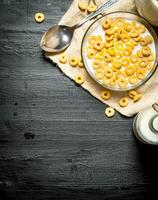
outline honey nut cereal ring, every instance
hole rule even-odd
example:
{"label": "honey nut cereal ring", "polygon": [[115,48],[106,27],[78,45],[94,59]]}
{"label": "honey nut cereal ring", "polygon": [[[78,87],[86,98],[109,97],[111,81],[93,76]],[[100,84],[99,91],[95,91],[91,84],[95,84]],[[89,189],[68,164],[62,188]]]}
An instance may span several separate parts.
{"label": "honey nut cereal ring", "polygon": [[120,61],[117,61],[113,62],[112,66],[117,69],[120,69],[122,65],[122,62]]}
{"label": "honey nut cereal ring", "polygon": [[132,49],[130,48],[124,48],[123,52],[124,56],[128,57],[129,56],[132,54]]}
{"label": "honey nut cereal ring", "polygon": [[106,35],[106,41],[109,42],[113,40],[114,39],[114,35]]}
{"label": "honey nut cereal ring", "polygon": [[131,63],[137,63],[138,62],[138,58],[136,54],[132,54],[130,57],[131,61]]}
{"label": "honey nut cereal ring", "polygon": [[114,73],[111,68],[109,68],[105,70],[105,75],[107,78],[111,78],[112,77]]}
{"label": "honey nut cereal ring", "polygon": [[146,77],[145,76],[146,71],[142,69],[137,69],[136,71],[136,75],[138,79],[142,80]]}
{"label": "honey nut cereal ring", "polygon": [[109,80],[109,84],[112,86],[116,86],[117,80],[115,76],[111,77]]}
{"label": "honey nut cereal ring", "polygon": [[135,41],[135,42],[139,42],[141,40],[141,36],[139,34],[138,36],[131,39]]}
{"label": "honey nut cereal ring", "polygon": [[142,94],[138,94],[133,97],[133,101],[135,102],[139,101],[142,97]]}
{"label": "honey nut cereal ring", "polygon": [[101,66],[100,61],[98,60],[94,60],[92,63],[93,69],[95,70],[100,68]]}
{"label": "honey nut cereal ring", "polygon": [[85,11],[87,7],[87,5],[84,1],[80,0],[78,2],[78,8],[83,11]]}
{"label": "honey nut cereal ring", "polygon": [[78,63],[78,60],[76,56],[70,56],[69,59],[69,63],[72,67],[76,67]]}
{"label": "honey nut cereal ring", "polygon": [[137,55],[139,58],[143,58],[143,54],[142,54],[141,50],[139,50],[137,51]]}
{"label": "honey nut cereal ring", "polygon": [[120,51],[124,50],[123,49],[123,44],[120,40],[119,42],[115,43],[115,48]]}
{"label": "honey nut cereal ring", "polygon": [[90,60],[91,59],[95,56],[96,52],[94,49],[92,49],[87,52],[87,56]]}
{"label": "honey nut cereal ring", "polygon": [[144,25],[142,24],[141,24],[136,28],[138,29],[140,33],[145,33],[146,29]]}
{"label": "honey nut cereal ring", "polygon": [[126,43],[130,40],[130,36],[127,34],[122,34],[121,36],[121,40],[125,43]]}
{"label": "honey nut cereal ring", "polygon": [[77,84],[82,85],[84,83],[84,79],[82,75],[76,75],[74,78],[74,79]]}
{"label": "honey nut cereal ring", "polygon": [[147,56],[146,57],[150,55],[151,55],[151,51],[150,47],[145,46],[147,47],[142,47],[141,51],[143,56]]}
{"label": "honey nut cereal ring", "polygon": [[45,15],[42,13],[35,13],[34,18],[37,23],[42,23],[45,19]]}
{"label": "honey nut cereal ring", "polygon": [[105,115],[109,118],[114,116],[115,114],[115,110],[111,107],[107,107],[105,110]]}
{"label": "honey nut cereal ring", "polygon": [[108,50],[109,55],[111,56],[115,56],[116,52],[115,48],[114,47],[110,47]]}
{"label": "honey nut cereal ring", "polygon": [[130,59],[128,58],[122,58],[122,65],[124,66],[128,66],[130,63]]}
{"label": "honey nut cereal ring", "polygon": [[134,75],[132,76],[130,76],[129,79],[129,83],[132,84],[136,84],[138,82],[138,78]]}
{"label": "honey nut cereal ring", "polygon": [[128,105],[129,101],[127,97],[122,97],[119,102],[119,105],[122,107],[126,107]]}
{"label": "honey nut cereal ring", "polygon": [[99,40],[96,40],[94,43],[94,49],[98,51],[100,51],[103,47],[103,42]]}
{"label": "honey nut cereal ring", "polygon": [[147,67],[148,63],[147,60],[142,58],[143,59],[139,59],[138,62],[139,66],[140,64],[140,67],[144,68]]}
{"label": "honey nut cereal ring", "polygon": [[125,70],[127,75],[130,76],[132,76],[135,72],[135,70],[133,66],[128,66]]}
{"label": "honey nut cereal ring", "polygon": [[132,30],[130,34],[131,38],[135,38],[139,36],[139,32],[136,30]]}
{"label": "honey nut cereal ring", "polygon": [[109,29],[111,26],[111,20],[109,19],[107,19],[103,21],[102,25],[104,29]]}
{"label": "honey nut cereal ring", "polygon": [[147,61],[151,62],[155,60],[155,54],[154,53],[150,53],[152,54],[146,58],[147,60]]}
{"label": "honey nut cereal ring", "polygon": [[122,26],[124,25],[124,21],[125,22],[122,18],[118,17],[119,18],[116,18],[115,22],[117,26],[121,27]]}
{"label": "honey nut cereal ring", "polygon": [[117,52],[115,56],[115,60],[116,58],[118,60],[122,58],[123,54],[121,52]]}
{"label": "honey nut cereal ring", "polygon": [[104,100],[109,100],[111,98],[111,94],[109,90],[103,90],[102,92],[101,90],[100,97]]}
{"label": "honey nut cereal ring", "polygon": [[107,53],[106,52],[103,56],[105,61],[107,62],[111,62],[112,60],[111,56]]}
{"label": "honey nut cereal ring", "polygon": [[105,85],[109,85],[109,78],[107,78],[106,75],[103,79],[103,84]]}
{"label": "honey nut cereal ring", "polygon": [[149,71],[153,69],[154,65],[152,62],[150,63],[148,63],[147,70],[149,70]]}
{"label": "honey nut cereal ring", "polygon": [[136,96],[138,93],[136,92],[138,91],[132,90],[128,92],[129,97],[133,99],[135,95]]}
{"label": "honey nut cereal ring", "polygon": [[65,64],[67,61],[66,55],[64,53],[60,55],[59,58],[59,62]]}
{"label": "honey nut cereal ring", "polygon": [[87,9],[87,11],[91,13],[92,12],[96,11],[97,10],[97,6],[92,2],[94,1],[91,1],[88,6]]}
{"label": "honey nut cereal ring", "polygon": [[114,30],[112,29],[107,29],[106,31],[106,35],[110,36],[114,34]]}
{"label": "honey nut cereal ring", "polygon": [[121,74],[121,70],[117,70],[115,73],[115,76],[117,80]]}
{"label": "honey nut cereal ring", "polygon": [[79,56],[78,59],[78,65],[81,69],[82,68],[84,67],[83,62],[81,56]]}
{"label": "honey nut cereal ring", "polygon": [[124,29],[129,32],[132,30],[132,25],[130,23],[126,22],[124,24]]}
{"label": "honey nut cereal ring", "polygon": [[96,79],[101,80],[102,80],[104,76],[103,71],[96,71],[95,74]]}
{"label": "honey nut cereal ring", "polygon": [[121,77],[121,78],[118,79],[118,85],[122,88],[126,88],[128,83],[126,79],[126,78]]}

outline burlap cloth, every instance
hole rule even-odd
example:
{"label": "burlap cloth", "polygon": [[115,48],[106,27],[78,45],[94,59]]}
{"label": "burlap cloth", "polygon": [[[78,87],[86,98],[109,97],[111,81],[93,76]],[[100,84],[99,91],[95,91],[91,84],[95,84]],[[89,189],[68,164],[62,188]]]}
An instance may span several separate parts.
{"label": "burlap cloth", "polygon": [[[126,116],[132,116],[138,112],[146,107],[151,105],[156,102],[158,102],[158,68],[157,70],[150,80],[144,85],[138,88],[138,89],[142,94],[143,92],[143,98],[139,101],[137,103],[133,103],[131,99],[129,103],[129,104],[126,108],[121,108],[118,103],[119,100],[121,96],[128,95],[124,92],[125,93],[116,92],[112,92],[112,97],[110,100],[104,101],[100,98],[100,91],[104,89],[103,88],[95,82],[92,79],[88,74],[84,68],[82,69],[78,67],[74,68],[72,67],[68,64],[62,64],[58,62],[59,55],[55,55],[46,52],[46,57],[50,59],[54,63],[56,63],[59,68],[63,71],[65,75],[72,79],[73,79],[75,75],[79,73],[83,75],[86,81],[85,82],[82,86],[85,90],[86,90],[92,95],[104,103],[114,108],[122,114]],[[81,12],[78,7],[78,0],[74,0],[68,10],[59,23],[60,24],[69,25],[69,26],[73,25],[82,19],[86,16],[86,12]],[[75,31],[75,32],[72,43],[66,51],[67,56],[68,55],[80,55],[80,52],[81,42],[86,29],[87,29],[91,22],[89,22],[84,25]],[[136,12],[135,3],[134,5],[134,0],[121,0],[119,4],[111,6],[113,7],[109,9],[108,8],[108,12],[119,11],[129,11]],[[106,2],[106,0],[96,0],[96,2],[98,6]]]}

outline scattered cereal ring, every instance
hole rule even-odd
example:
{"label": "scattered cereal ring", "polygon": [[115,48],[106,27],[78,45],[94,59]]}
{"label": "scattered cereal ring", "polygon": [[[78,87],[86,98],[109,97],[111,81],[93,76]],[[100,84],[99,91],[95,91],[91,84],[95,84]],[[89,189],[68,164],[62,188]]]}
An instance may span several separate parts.
{"label": "scattered cereal ring", "polygon": [[122,88],[126,88],[128,83],[126,79],[126,78],[121,77],[121,78],[118,79],[118,85]]}
{"label": "scattered cereal ring", "polygon": [[72,67],[76,67],[78,63],[78,60],[76,56],[70,56],[69,59],[69,63]]}
{"label": "scattered cereal ring", "polygon": [[151,51],[150,47],[145,46],[147,47],[142,47],[141,51],[143,56],[147,56],[151,55]]}
{"label": "scattered cereal ring", "polygon": [[43,22],[45,19],[45,15],[42,13],[36,13],[34,16],[36,22],[39,23]]}
{"label": "scattered cereal ring", "polygon": [[78,59],[78,65],[81,69],[82,68],[84,67],[83,62],[81,56],[79,56]]}
{"label": "scattered cereal ring", "polygon": [[129,97],[133,99],[135,95],[136,96],[138,93],[134,90],[132,90],[128,92]]}
{"label": "scattered cereal ring", "polygon": [[92,12],[96,11],[97,9],[97,7],[93,2],[92,0],[88,6],[87,11],[91,13]]}
{"label": "scattered cereal ring", "polygon": [[82,75],[76,75],[74,78],[74,79],[77,84],[82,85],[84,83],[84,79]]}
{"label": "scattered cereal ring", "polygon": [[115,110],[111,107],[107,107],[105,110],[105,115],[110,118],[111,116],[112,118],[115,114]]}
{"label": "scattered cereal ring", "polygon": [[103,100],[107,100],[111,98],[111,94],[109,90],[103,90],[102,92],[101,90],[100,96]]}
{"label": "scattered cereal ring", "polygon": [[133,97],[133,101],[135,102],[139,101],[142,97],[142,94],[138,94]]}
{"label": "scattered cereal ring", "polygon": [[61,54],[59,57],[59,62],[65,64],[67,61],[66,55],[65,54]]}
{"label": "scattered cereal ring", "polygon": [[127,97],[122,97],[119,102],[119,105],[122,107],[126,107],[127,106],[129,102]]}
{"label": "scattered cereal ring", "polygon": [[78,8],[83,11],[85,11],[87,7],[87,5],[84,1],[80,0],[78,2]]}

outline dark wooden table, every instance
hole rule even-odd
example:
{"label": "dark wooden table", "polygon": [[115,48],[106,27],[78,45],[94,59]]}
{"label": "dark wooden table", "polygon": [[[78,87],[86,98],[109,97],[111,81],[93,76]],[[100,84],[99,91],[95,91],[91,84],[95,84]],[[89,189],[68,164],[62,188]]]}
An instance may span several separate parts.
{"label": "dark wooden table", "polygon": [[[14,199],[23,200],[40,199],[44,200],[51,199],[63,200],[108,199],[125,199],[132,200],[149,198],[150,195],[158,194],[158,165],[156,162],[158,154],[158,148],[156,147],[143,145],[138,142],[133,135],[132,130],[132,124],[133,118],[127,118],[123,117],[117,113],[115,117],[111,119],[107,119],[104,115],[105,106],[94,98],[63,75],[58,68],[43,57],[43,53],[39,47],[39,42],[42,32],[53,24],[58,22],[69,6],[72,0],[0,0],[0,199]],[[37,11],[42,11],[46,16],[45,22],[41,24],[35,24],[33,16]]]}

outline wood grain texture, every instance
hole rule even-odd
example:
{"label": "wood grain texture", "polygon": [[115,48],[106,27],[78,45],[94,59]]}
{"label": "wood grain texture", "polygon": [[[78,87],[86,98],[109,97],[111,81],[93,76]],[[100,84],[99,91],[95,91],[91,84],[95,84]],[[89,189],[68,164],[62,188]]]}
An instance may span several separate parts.
{"label": "wood grain texture", "polygon": [[[28,0],[0,0],[0,11],[1,15],[0,20],[0,190],[2,199],[38,199],[45,200],[50,199],[65,200],[114,199],[143,199],[148,198],[152,195],[157,194],[158,188],[158,165],[153,156],[157,156],[158,152],[158,148],[140,144],[133,135],[132,130],[132,118],[124,118],[117,113],[114,118],[109,120],[104,115],[105,106],[94,98],[63,75],[58,68],[43,57],[43,53],[39,47],[39,42],[42,32],[53,24],[57,23],[70,5],[71,0],[38,0],[34,1]],[[39,11],[45,12],[46,18],[45,22],[41,24],[36,24],[33,19],[34,13]]]}

